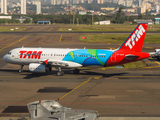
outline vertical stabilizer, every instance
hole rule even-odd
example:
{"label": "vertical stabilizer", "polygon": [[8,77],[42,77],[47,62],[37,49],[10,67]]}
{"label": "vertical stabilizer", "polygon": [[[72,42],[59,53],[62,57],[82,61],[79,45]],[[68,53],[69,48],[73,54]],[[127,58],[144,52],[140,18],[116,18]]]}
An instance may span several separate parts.
{"label": "vertical stabilizer", "polygon": [[141,52],[143,45],[147,29],[148,23],[140,23],[130,35],[127,39],[119,49],[120,50],[130,51]]}

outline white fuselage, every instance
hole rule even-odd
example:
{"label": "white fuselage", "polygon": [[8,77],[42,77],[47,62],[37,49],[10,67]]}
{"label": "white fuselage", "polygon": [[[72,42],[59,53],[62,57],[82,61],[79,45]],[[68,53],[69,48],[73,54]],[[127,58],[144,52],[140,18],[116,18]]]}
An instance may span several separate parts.
{"label": "white fuselage", "polygon": [[[6,62],[14,64],[25,65],[29,65],[31,63],[39,63],[41,61],[49,59],[50,60],[62,60],[64,56],[65,55],[70,51],[75,50],[77,49],[66,49],[50,48],[17,48],[10,51],[11,54],[6,54],[3,58]],[[34,52],[35,50],[38,54],[39,51],[43,51],[42,52],[39,59],[37,56],[37,58],[33,57],[32,59],[33,54],[34,56]],[[21,54],[20,51],[31,51],[33,52],[28,55],[27,52],[25,52]]]}
{"label": "white fuselage", "polygon": [[[104,66],[105,63],[108,58],[113,52],[113,50],[105,50],[87,49],[73,49],[55,48],[17,48],[12,50],[2,58],[9,63],[23,65],[28,65],[31,63],[41,63],[44,61],[48,60],[48,62],[52,62],[51,66],[55,66],[60,63],[68,64],[68,67],[81,67],[86,60],[90,58],[90,59],[89,63],[86,63],[85,66],[86,66],[89,64],[90,67],[90,63],[95,62],[94,60],[100,61],[100,63],[93,63],[93,66]],[[100,52],[95,52],[95,51],[99,51]]]}

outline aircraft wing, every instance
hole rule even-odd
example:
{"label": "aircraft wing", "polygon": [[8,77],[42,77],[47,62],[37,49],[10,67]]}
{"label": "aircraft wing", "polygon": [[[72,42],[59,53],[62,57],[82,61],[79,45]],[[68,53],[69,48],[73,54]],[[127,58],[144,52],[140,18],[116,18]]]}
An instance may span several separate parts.
{"label": "aircraft wing", "polygon": [[62,66],[64,67],[67,66],[65,67],[70,66],[65,62],[61,61],[51,60],[48,59],[46,60],[41,61],[38,63],[46,65],[49,64],[53,66]]}
{"label": "aircraft wing", "polygon": [[139,58],[139,56],[135,55],[134,55],[128,54],[130,55],[125,55],[125,58],[129,60],[131,60],[135,58]]}
{"label": "aircraft wing", "polygon": [[52,61],[52,64],[50,65],[55,66],[68,67],[70,65],[66,62],[60,61]]}
{"label": "aircraft wing", "polygon": [[56,60],[48,59],[46,60],[38,62],[41,64],[49,64],[53,66],[54,67],[58,67],[56,66],[63,67],[74,67],[72,68],[77,67],[82,67],[82,65],[78,63],[68,61],[64,61]]}

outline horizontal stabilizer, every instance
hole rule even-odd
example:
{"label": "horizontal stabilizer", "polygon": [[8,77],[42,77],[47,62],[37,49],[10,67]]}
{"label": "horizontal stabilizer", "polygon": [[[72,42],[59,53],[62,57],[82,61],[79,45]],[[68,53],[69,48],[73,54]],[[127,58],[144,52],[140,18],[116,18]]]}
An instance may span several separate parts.
{"label": "horizontal stabilizer", "polygon": [[139,56],[128,54],[130,55],[126,55],[125,58],[129,60],[136,59],[134,58],[139,58]]}

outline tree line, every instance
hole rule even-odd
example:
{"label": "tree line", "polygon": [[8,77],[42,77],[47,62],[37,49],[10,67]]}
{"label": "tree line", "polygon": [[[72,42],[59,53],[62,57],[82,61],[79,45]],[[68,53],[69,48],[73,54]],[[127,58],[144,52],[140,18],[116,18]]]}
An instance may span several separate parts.
{"label": "tree line", "polygon": [[19,20],[13,19],[0,19],[0,24],[5,24],[10,23],[8,24],[13,23],[20,23]]}
{"label": "tree line", "polygon": [[113,23],[118,24],[122,24],[126,21],[130,21],[130,22],[134,23],[134,19],[150,19],[154,20],[155,17],[160,17],[160,14],[156,15],[158,16],[150,15],[144,15],[140,14],[139,16],[126,16],[122,10],[123,10],[123,7],[120,7],[118,11],[117,10],[116,14],[110,15],[94,15],[92,16],[91,14],[86,15],[72,14],[56,15],[29,15],[28,17],[34,18],[33,19],[33,23],[37,23],[37,21],[42,20],[48,20],[52,22],[50,23],[55,23],[72,24],[77,24],[75,23],[84,24],[92,24],[92,22],[97,22],[106,20],[110,20]]}
{"label": "tree line", "polygon": [[72,14],[66,15],[67,14],[63,15],[29,15],[27,16],[33,18],[33,23],[37,23],[37,21],[51,21],[52,24],[57,23],[70,24],[74,24],[72,23],[77,24],[75,23],[84,24],[92,24],[92,22],[96,22],[110,19],[113,20],[114,18],[114,16],[109,16],[99,15],[101,16],[97,15],[86,15]]}
{"label": "tree line", "polygon": [[[37,21],[51,21],[52,24],[56,23],[61,24],[78,24],[76,23],[83,24],[92,24],[93,22],[97,22],[106,20],[110,20],[113,23],[118,24],[122,24],[126,21],[130,21],[133,22],[135,18],[136,19],[150,19],[154,20],[155,17],[160,17],[160,14],[156,16],[148,15],[131,16],[125,16],[123,12],[122,11],[123,8],[120,7],[116,14],[110,15],[93,15],[86,15],[72,14],[56,15],[41,15],[43,14],[37,15],[25,15],[28,17],[33,18],[32,24],[33,23],[37,23]],[[11,20],[5,19],[0,19],[0,24],[11,23],[21,23],[15,18],[20,18],[20,15],[12,15],[13,20],[12,18]],[[27,18],[24,22],[25,23],[31,23],[30,19]]]}

